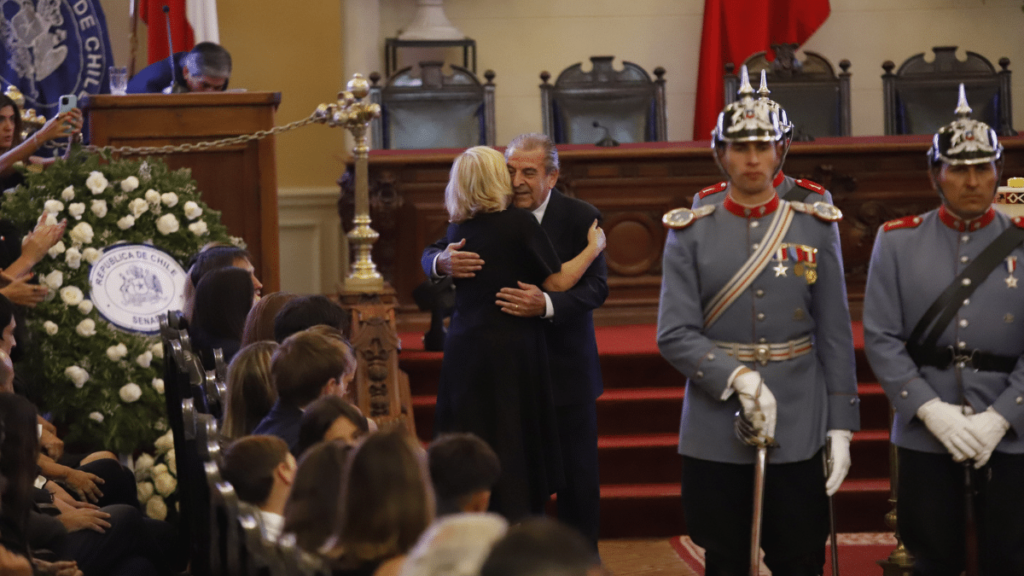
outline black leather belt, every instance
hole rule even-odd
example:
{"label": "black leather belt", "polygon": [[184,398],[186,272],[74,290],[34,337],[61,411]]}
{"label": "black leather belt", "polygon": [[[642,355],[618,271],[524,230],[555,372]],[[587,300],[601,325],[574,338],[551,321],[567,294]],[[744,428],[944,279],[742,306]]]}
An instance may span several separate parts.
{"label": "black leather belt", "polygon": [[955,353],[952,347],[927,349],[907,345],[911,357],[918,366],[932,366],[943,370],[952,366],[956,363],[963,363],[963,368],[970,368],[977,371],[984,371],[1008,373],[1012,372],[1018,360],[1018,357],[997,355],[975,350]]}

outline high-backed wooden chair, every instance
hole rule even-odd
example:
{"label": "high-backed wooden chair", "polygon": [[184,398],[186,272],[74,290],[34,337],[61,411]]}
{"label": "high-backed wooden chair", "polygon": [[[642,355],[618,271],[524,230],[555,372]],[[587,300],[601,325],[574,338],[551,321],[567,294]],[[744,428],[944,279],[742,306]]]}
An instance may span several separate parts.
{"label": "high-backed wooden chair", "polygon": [[638,65],[623,61],[622,71],[613,70],[612,56],[595,56],[590,58],[592,65],[591,71],[583,71],[581,63],[574,64],[561,72],[553,85],[548,82],[551,76],[547,71],[541,72],[541,104],[544,132],[558,144],[595,144],[607,136],[620,143],[667,140],[664,68],[658,67],[653,70],[657,79],[652,81],[648,73]]}
{"label": "high-backed wooden chair", "polygon": [[[782,105],[795,128],[794,139],[806,141],[825,136],[851,136],[850,75],[850,61],[845,59],[838,62],[841,72],[837,74],[831,63],[824,57],[814,52],[806,51],[804,60],[798,60],[795,53],[796,44],[771,45],[775,57],[772,61],[768,61],[768,52],[762,51],[751,55],[743,64],[747,66],[751,82],[756,84],[763,69],[766,73],[767,86],[770,91],[770,98]],[[724,79],[725,103],[730,104],[736,100],[740,79],[735,73],[734,64],[726,64],[726,73]]]}
{"label": "high-backed wooden chair", "polygon": [[495,145],[494,74],[491,70],[485,72],[486,83],[482,84],[472,72],[460,66],[450,65],[452,75],[445,75],[442,70],[443,62],[420,62],[420,76],[414,75],[413,67],[402,68],[389,78],[384,86],[377,86],[381,76],[375,72],[370,75],[371,84],[370,99],[381,106],[381,117],[371,123],[373,146],[377,148],[394,149],[463,148],[479,145]]}
{"label": "high-backed wooden chair", "polygon": [[930,62],[926,61],[924,53],[917,54],[904,61],[894,73],[896,66],[891,60],[883,63],[883,86],[885,134],[932,134],[953,120],[958,97],[958,86],[964,84],[968,101],[973,109],[972,117],[987,123],[1002,136],[1017,134],[1012,127],[1011,73],[1008,69],[1010,62],[1006,57],[1000,58],[998,72],[986,57],[967,50],[965,61],[957,59],[955,46],[933,47],[934,59]]}

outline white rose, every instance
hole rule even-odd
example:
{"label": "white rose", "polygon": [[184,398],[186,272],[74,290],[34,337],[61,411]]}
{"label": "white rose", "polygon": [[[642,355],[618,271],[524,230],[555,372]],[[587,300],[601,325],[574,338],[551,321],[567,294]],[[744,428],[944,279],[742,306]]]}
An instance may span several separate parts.
{"label": "white rose", "polygon": [[176,480],[169,472],[157,476],[154,480],[157,492],[162,496],[166,497],[173,493],[176,488]]}
{"label": "white rose", "polygon": [[83,252],[83,256],[88,263],[93,264],[99,259],[102,254],[100,251],[94,248],[86,248]]}
{"label": "white rose", "polygon": [[74,243],[89,244],[92,242],[94,235],[94,231],[91,225],[86,222],[81,222],[71,229],[69,235]]}
{"label": "white rose", "polygon": [[75,387],[81,389],[89,379],[89,375],[87,371],[77,366],[71,366],[65,369],[64,373],[73,383]]}
{"label": "white rose", "polygon": [[129,176],[123,180],[120,185],[122,191],[127,192],[131,192],[139,187],[139,180],[134,176]]}
{"label": "white rose", "polygon": [[85,211],[85,204],[80,202],[75,203],[71,203],[68,207],[68,212],[71,216],[77,220],[80,220]]}
{"label": "white rose", "polygon": [[140,480],[150,477],[151,470],[155,463],[154,457],[147,453],[143,453],[135,460],[134,467],[135,477]]}
{"label": "white rose", "polygon": [[167,423],[165,419],[159,419],[153,424],[153,428],[158,431],[162,431],[167,430]]}
{"label": "white rose", "polygon": [[61,194],[61,198],[65,201],[69,201],[73,199],[75,195],[73,186],[69,186],[62,190]]}
{"label": "white rose", "polygon": [[[154,444],[157,450],[157,455],[162,454],[174,448],[173,432],[169,431],[157,439]],[[162,465],[157,465],[154,470],[158,469]],[[164,471],[166,471],[166,467],[164,467]]]}
{"label": "white rose", "polygon": [[161,195],[161,200],[164,205],[168,207],[174,207],[178,202],[178,197],[174,192],[169,192]]}
{"label": "white rose", "polygon": [[81,265],[82,255],[80,251],[76,248],[69,248],[65,254],[65,261],[68,266],[73,269],[78,269]]}
{"label": "white rose", "polygon": [[78,311],[84,315],[88,315],[93,309],[93,303],[89,300],[83,300],[78,306]]}
{"label": "white rose", "polygon": [[162,343],[159,342],[154,344],[149,348],[152,353],[154,358],[163,359],[164,357],[164,351]]}
{"label": "white rose", "polygon": [[195,201],[189,201],[185,203],[183,208],[185,216],[190,220],[193,220],[197,218],[202,215],[203,211]]}
{"label": "white rose", "polygon": [[[160,463],[162,464],[156,464],[152,469],[152,478],[164,474],[168,473],[169,470],[166,464]],[[167,451],[166,449],[162,451],[158,449],[158,455],[163,453]]]}
{"label": "white rose", "polygon": [[158,393],[163,394],[164,392],[164,383],[163,379],[159,378],[154,378],[152,381],[152,386]]}
{"label": "white rose", "polygon": [[63,241],[59,241],[55,244],[49,248],[48,253],[51,258],[55,258],[64,252],[66,248]]}
{"label": "white rose", "polygon": [[131,403],[139,400],[142,394],[141,388],[137,384],[129,383],[120,388],[119,395],[122,401],[126,403]]}
{"label": "white rose", "polygon": [[100,199],[98,200],[93,200],[91,204],[91,210],[98,218],[102,218],[106,216],[108,209],[107,204],[105,200]]}
{"label": "white rose", "polygon": [[137,495],[140,504],[144,505],[153,495],[155,491],[153,484],[151,482],[145,481],[137,484]]}
{"label": "white rose", "polygon": [[175,452],[173,449],[167,453],[166,459],[169,471],[174,475],[177,476],[176,461],[176,457]]}
{"label": "white rose", "polygon": [[59,270],[54,270],[49,274],[41,278],[44,284],[53,290],[59,289],[63,283],[63,273]]}
{"label": "white rose", "polygon": [[89,418],[93,420],[98,423],[102,423],[104,419],[104,418],[103,414],[97,411],[96,411],[89,413]]}
{"label": "white rose", "polygon": [[45,218],[43,224],[47,226],[55,226],[58,222],[54,213],[46,212],[44,211]]}
{"label": "white rose", "polygon": [[188,228],[194,235],[198,236],[202,236],[208,234],[208,227],[205,221],[200,220],[189,225]]}
{"label": "white rose", "polygon": [[79,323],[76,328],[76,332],[83,337],[90,337],[96,334],[95,323],[92,319],[86,318]]}
{"label": "white rose", "polygon": [[144,199],[140,198],[134,198],[128,205],[129,210],[135,218],[137,218],[149,210],[149,205]]}
{"label": "white rose", "polygon": [[127,347],[122,343],[116,344],[118,345],[111,346],[106,350],[106,354],[108,358],[112,361],[116,362],[120,360],[127,355]]}
{"label": "white rose", "polygon": [[162,497],[155,495],[146,502],[146,515],[150,518],[157,520],[162,520],[166,519],[167,513],[167,507],[165,502]]}
{"label": "white rose", "polygon": [[136,358],[136,363],[141,367],[145,368],[149,368],[151,364],[153,355],[149,350],[141,354]]}
{"label": "white rose", "polygon": [[87,179],[85,183],[86,187],[91,191],[94,196],[102,193],[105,190],[109,183],[103,174],[98,171],[92,171]]}
{"label": "white rose", "polygon": [[45,321],[43,325],[45,332],[51,336],[56,335],[59,329],[58,325],[51,321]]}
{"label": "white rose", "polygon": [[178,219],[172,214],[168,213],[157,219],[156,225],[159,232],[164,235],[172,234],[178,231],[180,226]]}
{"label": "white rose", "polygon": [[159,204],[161,201],[161,196],[159,192],[153,189],[150,189],[145,192],[144,197],[147,202],[151,204]]}
{"label": "white rose", "polygon": [[44,211],[49,213],[54,214],[58,213],[64,209],[64,204],[60,201],[50,199],[52,200],[47,200],[44,204]]}
{"label": "white rose", "polygon": [[61,289],[60,292],[61,299],[69,306],[76,306],[83,301],[84,297],[83,292],[77,286],[68,286]]}
{"label": "white rose", "polygon": [[123,217],[117,221],[117,226],[122,230],[126,230],[134,225],[136,219],[130,214]]}

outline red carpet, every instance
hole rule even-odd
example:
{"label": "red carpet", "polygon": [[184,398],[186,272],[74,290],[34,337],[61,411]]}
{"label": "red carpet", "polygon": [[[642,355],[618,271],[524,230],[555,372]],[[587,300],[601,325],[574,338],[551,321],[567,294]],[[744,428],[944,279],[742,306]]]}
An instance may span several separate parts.
{"label": "red carpet", "polygon": [[[891,533],[842,533],[838,535],[839,549],[839,568],[841,576],[878,576],[883,571],[876,561],[887,558],[896,545],[896,541]],[[704,575],[704,551],[686,536],[670,538],[671,545],[681,559],[698,574]],[[826,546],[826,555],[825,576],[831,576],[831,567],[830,546]],[[770,576],[771,572],[761,563],[761,576]]]}

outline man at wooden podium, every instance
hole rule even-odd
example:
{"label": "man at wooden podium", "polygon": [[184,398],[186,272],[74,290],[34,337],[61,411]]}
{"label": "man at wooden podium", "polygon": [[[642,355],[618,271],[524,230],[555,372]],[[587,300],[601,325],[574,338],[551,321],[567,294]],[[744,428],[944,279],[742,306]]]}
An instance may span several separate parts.
{"label": "man at wooden podium", "polygon": [[[169,59],[163,59],[148,66],[135,75],[128,83],[127,92],[131,94],[146,93],[197,92],[216,92],[226,90],[231,72],[232,65],[230,53],[220,45],[210,42],[201,42],[188,52],[177,52]],[[180,86],[177,90],[173,89],[174,85]]]}

